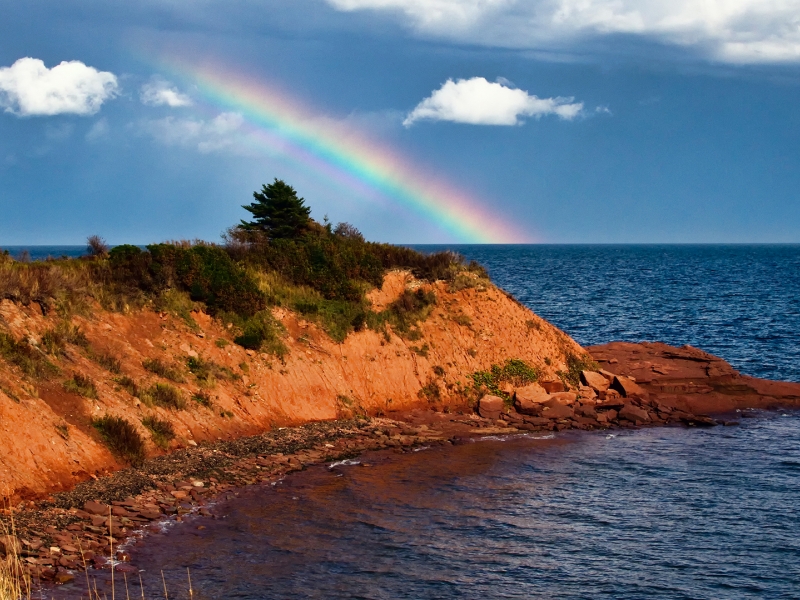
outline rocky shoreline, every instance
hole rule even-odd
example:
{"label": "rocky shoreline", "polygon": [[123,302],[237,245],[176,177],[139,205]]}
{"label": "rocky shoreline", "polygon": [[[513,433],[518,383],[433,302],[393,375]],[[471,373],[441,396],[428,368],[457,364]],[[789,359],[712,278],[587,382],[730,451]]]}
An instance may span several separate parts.
{"label": "rocky shoreline", "polygon": [[[452,444],[472,436],[533,431],[584,430],[663,425],[708,426],[737,424],[736,411],[752,408],[800,408],[800,384],[764,381],[739,374],[723,360],[691,347],[676,348],[657,343],[613,343],[588,349],[601,368],[581,373],[581,385],[567,390],[562,381],[549,381],[506,391],[513,404],[498,396],[484,396],[474,409],[464,405],[447,413],[423,410],[392,414],[392,418],[366,418],[319,422],[292,428],[280,428],[263,434],[230,441],[206,443],[147,461],[144,465],[81,483],[69,492],[56,493],[38,503],[26,502],[12,510],[16,537],[0,536],[0,555],[16,545],[27,573],[33,578],[58,583],[70,583],[83,568],[107,568],[113,544],[117,570],[135,572],[123,544],[166,517],[179,520],[189,512],[211,515],[206,505],[234,488],[272,481],[310,465],[352,458],[368,450],[408,451],[421,445]],[[12,513],[7,509],[1,518],[9,526]]]}

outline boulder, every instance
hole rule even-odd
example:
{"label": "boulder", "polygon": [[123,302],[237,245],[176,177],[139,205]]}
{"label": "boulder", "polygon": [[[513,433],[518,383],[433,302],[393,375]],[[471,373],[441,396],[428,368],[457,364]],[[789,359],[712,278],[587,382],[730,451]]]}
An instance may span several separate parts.
{"label": "boulder", "polygon": [[542,413],[542,417],[550,419],[566,419],[574,417],[574,410],[570,407],[556,400],[552,399],[543,404]]}
{"label": "boulder", "polygon": [[624,397],[634,397],[645,398],[649,395],[644,389],[631,379],[623,376],[616,376],[611,384],[610,388],[617,391]]}
{"label": "boulder", "polygon": [[641,408],[634,406],[631,404],[626,404],[619,410],[618,417],[621,419],[625,419],[632,422],[646,422],[650,421],[650,417],[647,411]]}
{"label": "boulder", "polygon": [[592,387],[580,385],[578,392],[579,396],[582,400],[593,400],[597,398],[597,393]]}
{"label": "boulder", "polygon": [[519,413],[527,415],[538,415],[541,411],[541,404],[550,399],[550,396],[546,393],[542,387],[536,384],[532,384],[521,388],[518,388],[515,393],[515,397],[514,406]]}
{"label": "boulder", "polygon": [[601,369],[597,372],[604,377],[611,383],[616,376],[615,374],[610,372],[606,370]]}
{"label": "boulder", "polygon": [[597,419],[597,413],[593,405],[586,405],[582,404],[575,408],[575,413],[586,418]]}
{"label": "boulder", "polygon": [[108,505],[94,501],[87,501],[84,505],[84,511],[90,514],[95,515],[99,515],[108,516],[110,513],[110,508]]}
{"label": "boulder", "polygon": [[505,407],[503,398],[496,396],[487,394],[480,399],[478,405],[478,412],[481,417],[495,420],[499,418]]}
{"label": "boulder", "polygon": [[606,402],[619,401],[622,397],[619,391],[610,388],[604,392],[599,392],[598,396],[602,401]]}
{"label": "boulder", "polygon": [[548,393],[556,393],[565,391],[565,387],[562,381],[558,380],[542,381],[540,386]]}
{"label": "boulder", "polygon": [[601,374],[596,372],[583,370],[581,373],[580,378],[582,383],[598,392],[605,391],[609,388],[610,384],[609,380]]}
{"label": "boulder", "polygon": [[573,392],[560,392],[558,393],[554,393],[550,395],[550,399],[555,400],[563,404],[570,405],[574,403],[577,399],[577,394]]}

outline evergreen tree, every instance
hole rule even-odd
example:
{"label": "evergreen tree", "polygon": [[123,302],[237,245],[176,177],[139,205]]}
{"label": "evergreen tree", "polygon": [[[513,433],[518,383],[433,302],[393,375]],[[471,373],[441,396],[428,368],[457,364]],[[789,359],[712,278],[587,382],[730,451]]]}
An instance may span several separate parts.
{"label": "evergreen tree", "polygon": [[310,208],[304,204],[304,199],[298,197],[293,187],[276,178],[272,185],[262,185],[262,189],[253,193],[255,202],[241,206],[253,215],[254,219],[250,221],[241,221],[239,228],[250,231],[264,231],[271,239],[296,237],[306,230],[310,222]]}

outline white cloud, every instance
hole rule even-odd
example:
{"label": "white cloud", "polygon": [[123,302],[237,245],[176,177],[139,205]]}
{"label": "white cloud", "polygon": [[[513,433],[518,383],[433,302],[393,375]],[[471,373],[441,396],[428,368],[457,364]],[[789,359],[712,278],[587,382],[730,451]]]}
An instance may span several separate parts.
{"label": "white cloud", "polygon": [[171,116],[156,120],[142,121],[141,126],[142,131],[165,145],[195,148],[201,152],[206,153],[223,149],[234,145],[239,137],[239,131],[244,121],[243,117],[239,113],[222,113],[210,121],[194,119],[177,119]]}
{"label": "white cloud", "polygon": [[710,58],[735,63],[800,61],[800,0],[447,0],[326,0],[337,9],[350,11],[362,9],[387,10],[404,15],[422,33],[446,37],[464,42],[506,47],[559,50],[568,49],[583,40],[617,34],[637,36],[692,49]]}
{"label": "white cloud", "polygon": [[64,61],[49,70],[41,60],[27,57],[17,60],[12,66],[0,68],[0,104],[8,112],[21,116],[49,116],[63,114],[91,115],[97,113],[104,101],[117,95],[118,87],[117,78],[113,73],[99,71],[78,61]]}
{"label": "white cloud", "polygon": [[141,89],[140,96],[141,101],[145,104],[153,106],[160,106],[165,105],[171,107],[183,107],[192,105],[193,103],[190,97],[181,93],[174,87],[170,83],[159,78],[153,78],[151,81],[143,85]]}
{"label": "white cloud", "polygon": [[537,118],[548,115],[554,115],[567,120],[573,119],[582,112],[583,103],[574,103],[572,98],[540,98],[525,91],[506,86],[501,83],[492,83],[481,77],[476,77],[469,79],[449,80],[416,106],[403,122],[406,127],[421,119],[440,120],[480,125],[519,125],[521,117],[532,117]]}

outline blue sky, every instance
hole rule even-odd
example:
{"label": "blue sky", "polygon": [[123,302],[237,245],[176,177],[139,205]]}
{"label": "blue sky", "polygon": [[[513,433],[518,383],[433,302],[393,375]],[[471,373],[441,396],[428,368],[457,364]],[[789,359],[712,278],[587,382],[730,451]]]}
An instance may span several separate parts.
{"label": "blue sky", "polygon": [[247,116],[210,100],[189,73],[163,66],[178,62],[227,65],[265,88],[279,89],[313,112],[314,120],[372,141],[463,192],[479,208],[514,227],[523,240],[560,243],[693,242],[800,242],[800,27],[800,0],[712,0],[702,3],[673,0],[200,0],[144,0],[131,7],[99,0],[30,2],[0,4],[0,245],[81,243],[95,232],[115,244],[193,238],[216,240],[225,227],[238,221],[254,190],[277,176],[292,184],[311,206],[314,218],[353,222],[371,239],[402,243],[445,243],[472,240],[382,190],[330,177],[330,172],[255,143]]}

